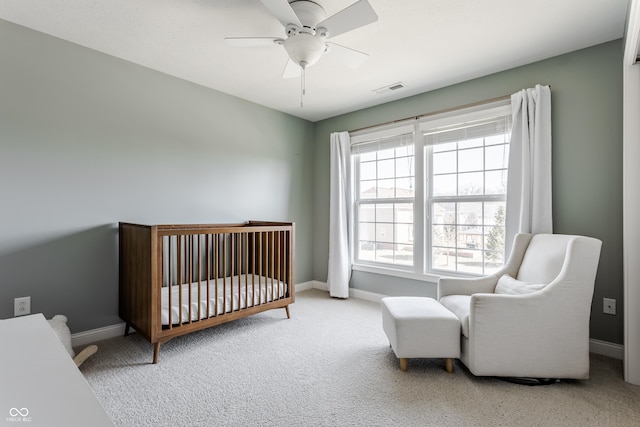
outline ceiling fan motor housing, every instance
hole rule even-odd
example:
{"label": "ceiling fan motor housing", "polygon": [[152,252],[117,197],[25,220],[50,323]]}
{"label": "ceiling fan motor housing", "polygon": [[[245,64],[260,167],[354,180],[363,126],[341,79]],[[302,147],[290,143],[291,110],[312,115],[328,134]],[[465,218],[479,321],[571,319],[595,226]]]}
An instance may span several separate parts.
{"label": "ceiling fan motor housing", "polygon": [[322,39],[306,33],[300,33],[297,35],[286,39],[283,44],[291,60],[303,68],[313,65],[319,60],[326,49],[326,46]]}

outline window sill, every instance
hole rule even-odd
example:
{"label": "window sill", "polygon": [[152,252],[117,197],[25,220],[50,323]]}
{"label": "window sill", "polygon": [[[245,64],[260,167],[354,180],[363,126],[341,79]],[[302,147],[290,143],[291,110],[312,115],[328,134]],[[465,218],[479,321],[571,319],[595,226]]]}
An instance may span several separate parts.
{"label": "window sill", "polygon": [[437,284],[438,280],[442,277],[476,278],[478,277],[482,277],[482,275],[471,274],[467,274],[456,272],[447,272],[442,274],[432,273],[428,273],[420,274],[410,271],[388,267],[385,267],[354,263],[351,270],[369,273],[378,274],[420,281]]}
{"label": "window sill", "polygon": [[432,283],[437,283],[441,276],[436,274],[420,274],[413,272],[399,269],[389,268],[359,264],[352,264],[352,270],[364,272],[384,275],[403,278]]}

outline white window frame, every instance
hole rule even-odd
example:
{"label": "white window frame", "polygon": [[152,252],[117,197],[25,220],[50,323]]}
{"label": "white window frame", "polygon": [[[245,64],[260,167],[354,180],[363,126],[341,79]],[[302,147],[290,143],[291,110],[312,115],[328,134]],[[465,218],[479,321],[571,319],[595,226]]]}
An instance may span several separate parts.
{"label": "white window frame", "polygon": [[[504,99],[467,108],[464,108],[367,129],[352,133],[351,137],[354,178],[353,182],[354,198],[352,226],[354,239],[352,258],[353,269],[363,271],[431,282],[436,281],[441,275],[474,276],[476,275],[449,270],[436,270],[430,265],[432,247],[430,210],[432,189],[431,171],[428,162],[428,147],[424,133],[435,128],[445,128],[452,125],[473,123],[493,115],[511,115],[510,99]],[[356,147],[366,143],[408,133],[413,133],[415,178],[414,217],[414,249],[412,266],[382,263],[357,259],[358,247],[358,196],[359,180],[357,163],[358,155]],[[506,195],[484,195],[480,196],[456,196],[456,201],[494,201],[506,201]],[[445,201],[442,196],[439,201]]]}

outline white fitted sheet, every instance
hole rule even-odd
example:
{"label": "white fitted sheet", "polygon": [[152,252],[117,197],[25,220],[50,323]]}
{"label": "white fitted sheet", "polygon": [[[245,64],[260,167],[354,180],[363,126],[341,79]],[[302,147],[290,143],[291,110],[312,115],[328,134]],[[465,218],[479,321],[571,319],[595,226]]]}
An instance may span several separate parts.
{"label": "white fitted sheet", "polygon": [[[176,324],[180,323],[180,307],[179,293],[182,292],[182,322],[189,322],[189,305],[191,305],[191,321],[198,320],[198,303],[200,307],[200,315],[201,319],[273,301],[284,297],[286,292],[286,284],[278,280],[261,276],[241,275],[217,279],[218,295],[217,314],[216,310],[216,282],[213,278],[209,280],[209,313],[207,313],[207,281],[197,282],[189,284],[171,286],[171,323]],[[169,325],[169,287],[163,287],[161,293],[162,309],[161,316],[163,325]],[[189,298],[189,291],[191,287],[191,298]],[[198,287],[200,291],[200,299],[198,293]]]}

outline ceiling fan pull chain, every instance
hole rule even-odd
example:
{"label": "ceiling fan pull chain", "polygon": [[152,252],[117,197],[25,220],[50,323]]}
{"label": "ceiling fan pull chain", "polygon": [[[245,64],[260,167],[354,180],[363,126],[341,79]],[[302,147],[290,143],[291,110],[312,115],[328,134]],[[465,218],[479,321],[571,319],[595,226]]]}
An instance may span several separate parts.
{"label": "ceiling fan pull chain", "polygon": [[301,96],[300,107],[303,108],[303,103],[304,97],[306,93],[306,85],[305,78],[306,68],[305,64],[302,65],[301,78]]}

